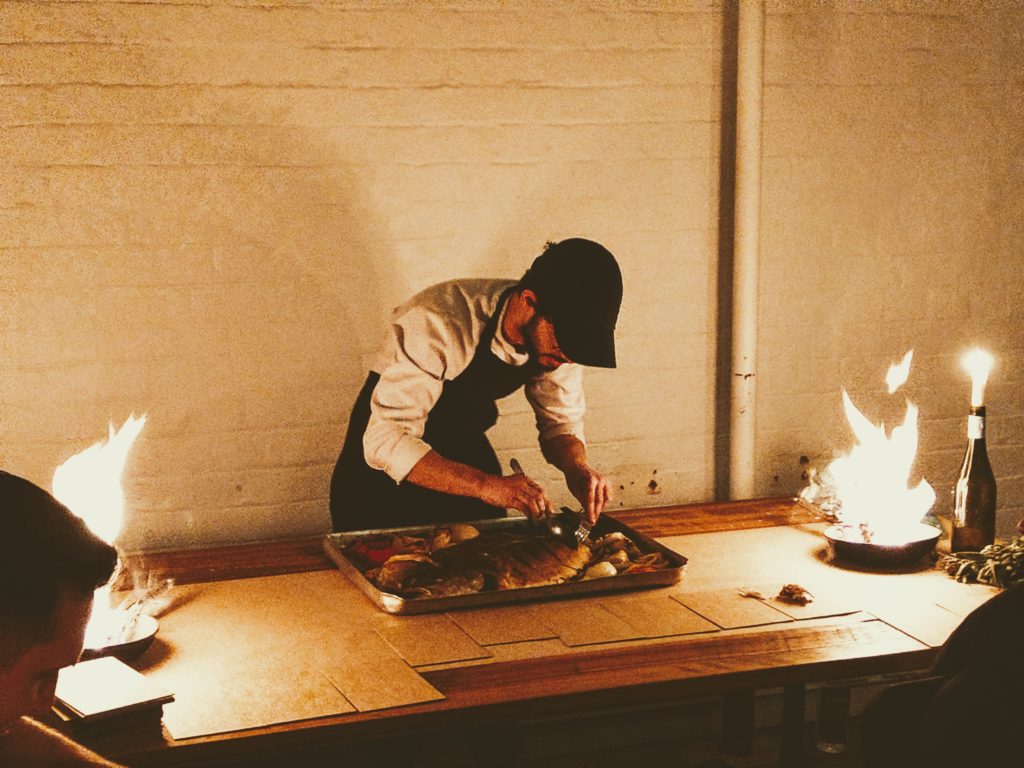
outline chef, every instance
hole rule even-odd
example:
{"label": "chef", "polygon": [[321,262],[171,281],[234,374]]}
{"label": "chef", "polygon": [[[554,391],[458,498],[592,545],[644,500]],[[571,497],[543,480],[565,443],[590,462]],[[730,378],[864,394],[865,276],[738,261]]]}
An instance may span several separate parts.
{"label": "chef", "polygon": [[622,296],[621,272],[613,255],[597,242],[575,238],[549,244],[521,279],[467,279],[447,281],[427,288],[394,311],[378,358],[354,404],[344,443],[331,480],[330,505],[334,529],[341,531],[442,523],[500,517],[512,508],[535,518],[551,513],[551,503],[543,487],[525,474],[504,474],[485,433],[498,419],[496,401],[522,388],[534,412],[543,456],[564,474],[568,489],[582,504],[589,522],[595,523],[611,498],[609,480],[588,463],[583,431],[584,402],[582,366],[616,367],[614,332]]}

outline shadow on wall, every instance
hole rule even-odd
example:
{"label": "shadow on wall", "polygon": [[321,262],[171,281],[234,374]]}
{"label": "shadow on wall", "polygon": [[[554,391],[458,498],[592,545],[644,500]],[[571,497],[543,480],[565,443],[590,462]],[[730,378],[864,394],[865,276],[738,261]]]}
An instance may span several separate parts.
{"label": "shadow on wall", "polygon": [[[9,439],[3,462],[48,487],[53,466],[104,435],[108,418],[120,423],[130,412],[148,412],[150,419],[129,460],[124,483],[132,511],[120,542],[127,551],[317,533],[328,528],[327,488],[352,401],[366,373],[367,353],[376,347],[384,308],[380,304],[382,226],[360,188],[359,171],[329,157],[314,167],[276,165],[272,157],[254,165],[242,163],[148,167],[125,165],[76,170],[88,183],[66,171],[50,172],[52,182],[32,204],[61,216],[62,199],[86,185],[89,191],[74,210],[80,242],[57,239],[14,250],[11,320],[10,354],[0,423]],[[245,146],[220,148],[231,159],[245,155]]]}
{"label": "shadow on wall", "polygon": [[[204,222],[209,232],[195,232],[197,239],[229,240],[207,256],[217,278],[210,286],[199,283],[190,287],[190,315],[178,318],[181,345],[171,353],[155,402],[169,396],[166,414],[154,414],[153,424],[167,421],[166,443],[179,462],[180,482],[166,482],[164,457],[153,453],[150,480],[155,512],[165,505],[183,510],[171,520],[187,517],[194,540],[203,543],[318,533],[328,527],[326,504],[330,473],[341,444],[350,405],[366,374],[365,362],[379,335],[381,231],[368,200],[360,196],[358,171],[334,164],[313,168],[242,169],[259,178],[255,184],[239,184],[237,199],[223,201],[224,214]],[[156,536],[145,532],[139,539],[144,547]]]}

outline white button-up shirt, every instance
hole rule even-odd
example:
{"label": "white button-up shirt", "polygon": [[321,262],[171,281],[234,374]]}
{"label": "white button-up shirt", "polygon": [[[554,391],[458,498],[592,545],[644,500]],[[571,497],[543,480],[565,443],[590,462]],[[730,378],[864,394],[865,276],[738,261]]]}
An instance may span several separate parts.
{"label": "white button-up shirt", "polygon": [[[431,286],[394,310],[373,370],[381,375],[371,399],[371,413],[363,441],[366,462],[372,467],[383,471],[399,483],[431,448],[422,438],[428,416],[441,395],[444,382],[455,379],[470,365],[488,321],[498,309],[502,293],[517,282],[513,280],[466,279],[450,281]],[[523,387],[526,397],[534,411],[541,444],[556,435],[571,434],[584,441],[583,420],[585,409],[581,366],[568,363],[530,378]],[[528,363],[528,354],[515,349],[502,332],[506,302],[489,350],[500,360],[516,367]]]}

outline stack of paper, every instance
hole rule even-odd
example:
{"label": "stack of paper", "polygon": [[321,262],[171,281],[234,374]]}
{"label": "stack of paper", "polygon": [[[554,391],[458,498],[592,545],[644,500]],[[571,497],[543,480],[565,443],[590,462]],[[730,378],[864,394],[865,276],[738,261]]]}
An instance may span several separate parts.
{"label": "stack of paper", "polygon": [[174,696],[164,688],[115,658],[103,657],[64,668],[60,671],[56,688],[55,713],[76,732],[118,729],[159,729],[164,704],[174,700]]}

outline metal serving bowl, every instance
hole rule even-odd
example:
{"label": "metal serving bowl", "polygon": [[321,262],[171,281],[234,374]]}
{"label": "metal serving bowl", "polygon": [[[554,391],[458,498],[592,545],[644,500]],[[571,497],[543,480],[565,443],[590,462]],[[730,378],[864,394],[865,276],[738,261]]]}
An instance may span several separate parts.
{"label": "metal serving bowl", "polygon": [[155,618],[146,614],[141,614],[125,641],[97,648],[84,648],[82,654],[82,661],[106,656],[112,656],[126,662],[138,657],[147,650],[154,640],[159,625]]}
{"label": "metal serving bowl", "polygon": [[828,543],[830,557],[849,564],[888,567],[905,566],[916,562],[933,552],[941,531],[933,526],[922,523],[912,531],[916,536],[909,541],[898,544],[882,544],[864,541],[859,529],[851,526],[835,525],[826,528],[823,533]]}

